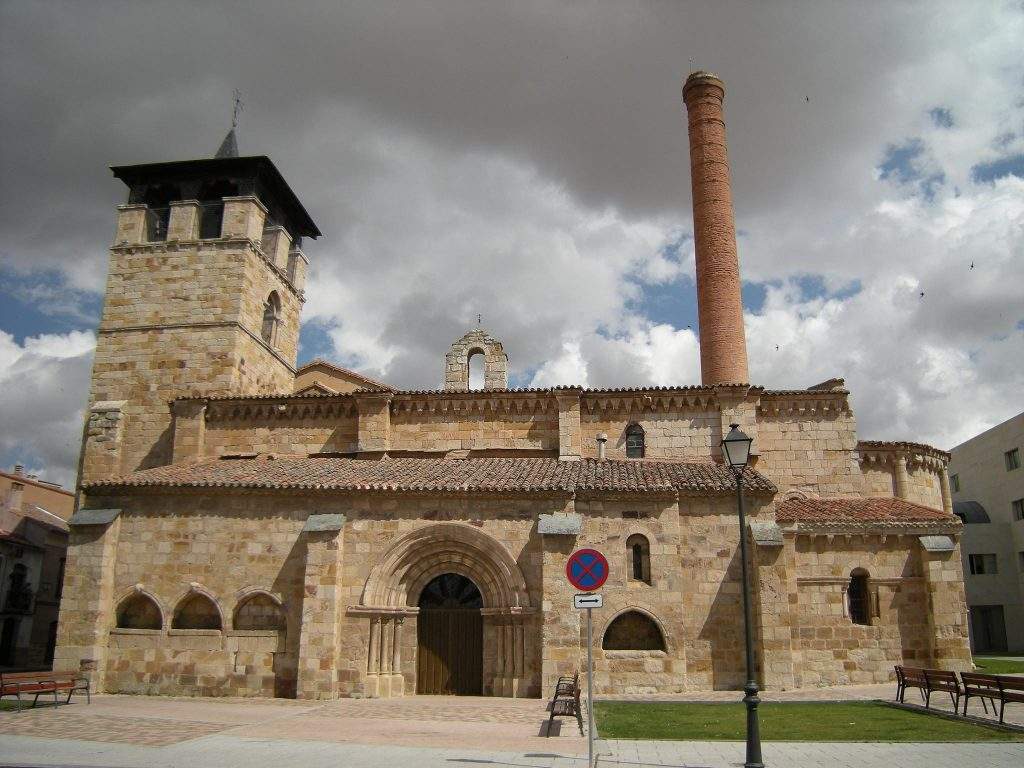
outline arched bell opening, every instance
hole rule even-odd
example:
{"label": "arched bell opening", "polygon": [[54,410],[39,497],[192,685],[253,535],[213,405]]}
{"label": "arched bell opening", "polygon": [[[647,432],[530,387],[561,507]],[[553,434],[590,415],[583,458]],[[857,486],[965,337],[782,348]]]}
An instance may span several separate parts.
{"label": "arched bell opening", "polygon": [[416,693],[431,695],[481,695],[483,690],[483,625],[481,611],[483,599],[480,589],[468,578],[458,573],[444,573],[433,578],[421,591],[418,600]]}

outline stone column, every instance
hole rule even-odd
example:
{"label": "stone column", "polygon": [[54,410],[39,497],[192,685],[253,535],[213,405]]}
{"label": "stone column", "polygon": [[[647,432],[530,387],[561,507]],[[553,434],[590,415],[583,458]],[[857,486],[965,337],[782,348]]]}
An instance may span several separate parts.
{"label": "stone column", "polygon": [[122,455],[124,432],[124,413],[125,401],[100,401],[93,404],[90,408],[85,427],[81,460],[80,486],[98,480],[108,479],[122,473]]}
{"label": "stone column", "polygon": [[224,207],[222,229],[222,237],[229,238],[246,238],[257,245],[261,243],[267,209],[257,197],[252,196],[223,197]]}
{"label": "stone column", "polygon": [[358,416],[358,431],[357,446],[359,452],[383,452],[390,449],[390,404],[392,397],[392,393],[355,393]]}
{"label": "stone column", "polygon": [[262,234],[261,246],[265,256],[281,271],[288,274],[289,254],[291,246],[291,238],[286,229],[280,225],[265,227]]}
{"label": "stone column", "polygon": [[899,454],[896,459],[895,468],[895,479],[896,497],[902,499],[907,499],[909,494],[909,480],[907,466],[907,460],[905,455]]}
{"label": "stone column", "polygon": [[104,692],[109,629],[114,622],[114,572],[121,524],[120,509],[81,509],[70,519],[70,536],[67,554],[64,585],[59,614],[58,635],[53,668],[62,671],[81,671],[88,675],[92,692]]}
{"label": "stone column", "polygon": [[953,515],[953,506],[947,466],[943,465],[939,472],[941,498],[943,511],[950,515]]}
{"label": "stone column", "polygon": [[199,229],[199,202],[194,200],[171,201],[167,237],[167,241],[191,241],[197,239]]}
{"label": "stone column", "polygon": [[172,409],[174,419],[173,424],[173,463],[195,462],[203,458],[205,439],[205,419],[207,404],[205,400],[175,400]]}
{"label": "stone column", "polygon": [[544,535],[543,540],[542,564],[543,600],[541,618],[541,697],[550,696],[559,676],[573,674],[580,666],[580,612],[572,608],[573,589],[565,577],[565,563],[575,547],[576,537],[564,535]]}
{"label": "stone column", "polygon": [[580,460],[582,447],[580,412],[580,388],[573,387],[556,393],[559,412],[559,460]]}
{"label": "stone column", "polygon": [[119,205],[114,245],[134,245],[146,242],[146,218],[147,206],[142,204],[135,204],[131,205]]}
{"label": "stone column", "polygon": [[342,529],[344,524],[344,515],[310,515],[303,530],[306,543],[305,578],[299,651],[297,697],[305,699],[321,699],[336,698],[338,694],[338,668],[340,605],[340,586],[343,545]]}
{"label": "stone column", "polygon": [[687,107],[694,228],[702,384],[749,383],[740,287],[740,280],[723,107],[724,83],[710,72],[694,72],[687,79],[683,89],[683,98]]}
{"label": "stone column", "polygon": [[968,634],[967,610],[959,545],[953,536],[920,536],[921,568],[927,593],[928,628],[931,665],[935,668],[958,671],[972,671],[973,665]]}
{"label": "stone column", "polygon": [[371,616],[369,620],[369,635],[367,659],[367,674],[363,693],[368,697],[377,697],[379,693],[380,656],[381,634],[381,616]]}
{"label": "stone column", "polygon": [[781,690],[799,687],[798,660],[794,658],[796,644],[797,620],[796,601],[797,597],[795,535],[784,536],[776,523],[770,522],[750,522],[749,531],[753,545],[750,550],[753,568],[754,608],[756,613],[757,635],[756,645],[762,686],[767,689]]}
{"label": "stone column", "polygon": [[401,651],[402,629],[404,622],[404,616],[395,616],[392,621],[393,629],[392,654],[390,669],[391,669],[390,694],[393,697],[404,695],[405,680],[402,673],[401,660]]}

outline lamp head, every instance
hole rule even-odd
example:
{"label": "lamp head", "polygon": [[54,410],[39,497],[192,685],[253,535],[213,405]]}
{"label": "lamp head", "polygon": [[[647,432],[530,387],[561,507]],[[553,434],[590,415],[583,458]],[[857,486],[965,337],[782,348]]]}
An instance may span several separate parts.
{"label": "lamp head", "polygon": [[735,469],[741,470],[748,465],[751,446],[753,440],[740,430],[738,424],[731,424],[730,432],[722,441],[723,453],[729,466]]}

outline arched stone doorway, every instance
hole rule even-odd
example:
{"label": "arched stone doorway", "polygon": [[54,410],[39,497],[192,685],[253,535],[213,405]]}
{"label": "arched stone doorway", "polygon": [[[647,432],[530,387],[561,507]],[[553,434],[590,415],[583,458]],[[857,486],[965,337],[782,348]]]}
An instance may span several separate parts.
{"label": "arched stone doorway", "polygon": [[436,577],[423,588],[418,601],[416,694],[425,695],[481,695],[483,687],[483,650],[482,597],[480,591],[470,579],[455,573],[446,573]]}
{"label": "arched stone doorway", "polygon": [[[479,597],[479,607],[472,609],[481,619],[482,695],[524,696],[539,688],[538,640],[533,623],[534,613],[519,565],[501,543],[474,526],[453,522],[424,525],[398,539],[373,568],[365,584],[360,604],[349,610],[349,614],[366,616],[369,621],[368,655],[364,688],[367,696],[395,696],[421,688],[415,680],[419,669],[419,658],[408,658],[410,652],[419,650],[419,616],[437,608],[421,607],[421,600],[436,601],[439,597],[431,585],[441,576],[455,576],[471,583]],[[416,644],[404,645],[403,632],[408,623],[415,623]],[[456,581],[449,579],[447,590],[458,590]]]}

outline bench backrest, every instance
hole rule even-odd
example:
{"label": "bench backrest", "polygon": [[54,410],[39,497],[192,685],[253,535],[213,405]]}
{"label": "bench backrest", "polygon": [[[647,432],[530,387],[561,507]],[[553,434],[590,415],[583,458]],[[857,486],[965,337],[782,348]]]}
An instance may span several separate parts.
{"label": "bench backrest", "polygon": [[0,672],[0,682],[5,683],[10,683],[36,681],[55,681],[76,680],[77,674],[71,672],[37,671],[35,672]]}
{"label": "bench backrest", "polygon": [[927,681],[924,669],[909,667],[900,667],[900,670],[906,683],[914,686],[921,685],[926,685]]}
{"label": "bench backrest", "polygon": [[924,671],[929,687],[936,690],[942,690],[959,691],[960,688],[956,673],[952,671],[927,669]]}
{"label": "bench backrest", "polygon": [[1007,701],[1024,702],[1024,678],[1006,675],[996,676],[1001,693],[1001,697]]}
{"label": "bench backrest", "polygon": [[961,679],[965,689],[973,694],[979,692],[993,692],[997,695],[999,689],[998,682],[998,678],[994,675],[982,673],[962,672]]}

